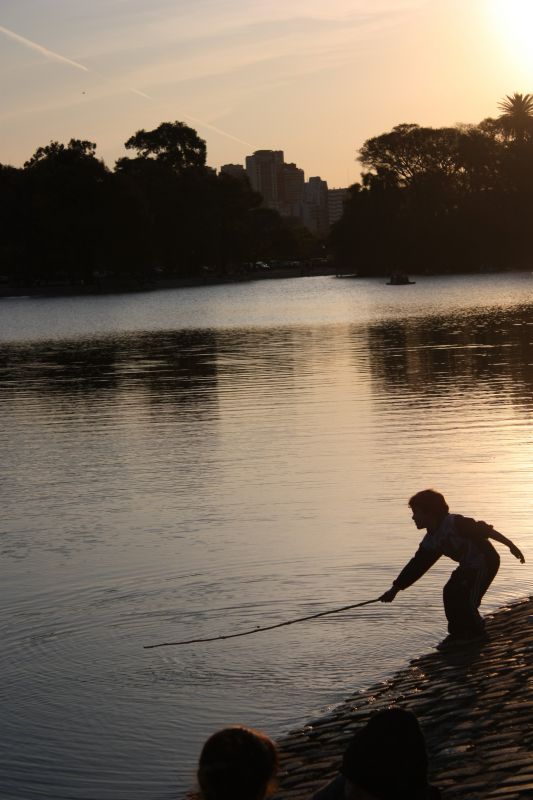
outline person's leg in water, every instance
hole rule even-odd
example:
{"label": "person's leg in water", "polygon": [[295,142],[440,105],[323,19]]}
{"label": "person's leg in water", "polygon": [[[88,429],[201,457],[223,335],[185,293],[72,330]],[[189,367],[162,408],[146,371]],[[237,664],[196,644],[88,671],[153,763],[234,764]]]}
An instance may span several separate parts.
{"label": "person's leg in water", "polygon": [[479,569],[466,569],[459,567],[453,573],[443,590],[443,598],[445,611],[448,622],[449,636],[440,644],[445,646],[474,639],[483,635],[485,630],[485,624],[479,612],[479,607],[482,599],[497,573],[499,566],[499,555],[495,555]]}

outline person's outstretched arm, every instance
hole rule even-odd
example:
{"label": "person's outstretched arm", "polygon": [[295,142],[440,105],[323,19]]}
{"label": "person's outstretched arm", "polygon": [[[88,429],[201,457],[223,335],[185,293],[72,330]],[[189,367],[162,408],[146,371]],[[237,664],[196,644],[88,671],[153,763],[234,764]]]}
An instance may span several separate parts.
{"label": "person's outstretched arm", "polygon": [[523,554],[520,550],[514,543],[499,532],[491,528],[490,532],[489,532],[487,537],[499,542],[508,547],[512,555],[516,557],[521,563],[525,563],[525,558]]}
{"label": "person's outstretched arm", "polygon": [[379,601],[388,603],[393,602],[399,590],[394,585],[389,589],[384,594],[380,596]]}
{"label": "person's outstretched arm", "polygon": [[421,577],[434,565],[441,555],[421,545],[413,557],[402,570],[396,579],[393,583],[391,588],[384,593],[379,599],[382,602],[392,602],[399,591],[407,588],[415,582]]}
{"label": "person's outstretched arm", "polygon": [[510,540],[502,534],[494,529],[491,525],[483,521],[477,521],[473,519],[457,515],[457,527],[459,532],[475,539],[492,539],[508,547],[512,555],[522,563],[525,563],[525,557],[518,547]]}

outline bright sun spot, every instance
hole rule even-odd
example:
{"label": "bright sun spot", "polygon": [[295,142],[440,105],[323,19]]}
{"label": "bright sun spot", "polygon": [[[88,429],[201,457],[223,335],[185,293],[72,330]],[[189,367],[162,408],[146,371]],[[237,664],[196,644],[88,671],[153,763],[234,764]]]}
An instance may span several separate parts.
{"label": "bright sun spot", "polygon": [[[520,66],[533,69],[533,45],[532,41],[533,21],[533,0],[488,0],[488,5],[494,19],[496,34],[504,43],[508,50],[510,55]],[[532,87],[527,87],[524,91],[529,91]],[[533,84],[533,73],[530,78]]]}

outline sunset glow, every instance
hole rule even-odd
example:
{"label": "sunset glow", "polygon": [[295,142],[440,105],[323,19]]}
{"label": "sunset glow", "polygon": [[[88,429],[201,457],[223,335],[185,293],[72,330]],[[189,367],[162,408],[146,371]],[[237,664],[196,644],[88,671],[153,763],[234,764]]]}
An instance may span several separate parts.
{"label": "sunset glow", "polygon": [[474,124],[498,113],[498,101],[508,94],[533,90],[533,50],[529,42],[533,23],[533,5],[527,0],[379,0],[334,0],[326,6],[319,0],[253,3],[241,0],[189,2],[96,0],[90,6],[59,0],[45,10],[38,0],[2,3],[0,18],[1,163],[20,165],[49,140],[88,139],[97,143],[99,156],[110,166],[124,153],[123,144],[136,130],[154,128],[164,120],[181,120],[195,127],[207,143],[209,164],[241,163],[255,149],[280,149],[309,176],[320,175],[332,186],[345,186],[359,178],[360,169],[355,156],[365,140],[406,121],[437,127],[461,122]]}
{"label": "sunset glow", "polygon": [[533,28],[533,4],[528,0],[490,0],[490,8],[497,34],[500,36],[509,54],[509,58],[515,60],[518,65],[527,69],[533,68],[533,49],[531,35]]}

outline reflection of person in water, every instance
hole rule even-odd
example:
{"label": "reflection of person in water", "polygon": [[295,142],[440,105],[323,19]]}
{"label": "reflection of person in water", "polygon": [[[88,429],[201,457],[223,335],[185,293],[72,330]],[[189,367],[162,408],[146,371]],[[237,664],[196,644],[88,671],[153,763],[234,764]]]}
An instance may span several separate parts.
{"label": "reflection of person in water", "polygon": [[416,716],[411,712],[397,706],[377,712],[354,736],[343,755],[340,774],[313,796],[312,800],[438,800],[441,796],[439,790],[428,783],[428,763],[425,741]]}
{"label": "reflection of person in water", "polygon": [[526,560],[517,546],[487,523],[448,512],[449,508],[442,494],[430,489],[417,493],[408,501],[416,527],[427,531],[414,556],[402,570],[390,589],[381,596],[381,602],[392,602],[399,591],[407,588],[420,578],[444,554],[459,563],[443,590],[444,607],[448,622],[449,636],[437,646],[439,650],[484,637],[484,623],[478,611],[481,600],[498,571],[500,561],[499,556],[489,539],[497,541],[507,546],[512,554],[523,564]]}

